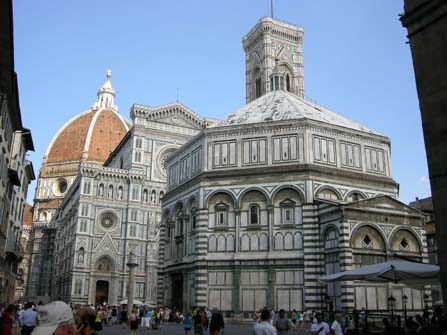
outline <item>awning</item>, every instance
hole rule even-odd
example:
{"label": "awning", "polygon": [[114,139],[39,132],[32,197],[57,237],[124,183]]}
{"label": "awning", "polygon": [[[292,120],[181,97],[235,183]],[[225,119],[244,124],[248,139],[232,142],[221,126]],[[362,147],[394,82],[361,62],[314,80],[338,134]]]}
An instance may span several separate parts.
{"label": "awning", "polygon": [[319,278],[320,281],[324,283],[353,280],[361,280],[375,282],[392,282],[398,284],[403,284],[414,287],[422,287],[426,285],[439,284],[440,282],[439,272],[440,272],[439,266],[425,263],[412,262],[397,260],[392,260],[385,262],[366,266],[352,270],[337,273],[325,276]]}

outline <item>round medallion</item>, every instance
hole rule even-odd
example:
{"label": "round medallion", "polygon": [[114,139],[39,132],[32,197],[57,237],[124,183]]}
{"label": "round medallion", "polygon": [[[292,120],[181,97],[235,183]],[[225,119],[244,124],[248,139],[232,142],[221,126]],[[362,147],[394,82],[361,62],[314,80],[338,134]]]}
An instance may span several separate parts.
{"label": "round medallion", "polygon": [[112,214],[108,213],[101,215],[100,223],[103,228],[108,229],[112,228],[115,224],[116,220],[114,216]]}

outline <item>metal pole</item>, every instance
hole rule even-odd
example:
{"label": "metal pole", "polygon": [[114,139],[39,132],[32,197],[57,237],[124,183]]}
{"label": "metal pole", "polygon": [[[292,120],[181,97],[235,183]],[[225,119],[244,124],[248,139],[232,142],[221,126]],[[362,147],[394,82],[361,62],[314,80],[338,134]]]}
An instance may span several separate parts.
{"label": "metal pole", "polygon": [[135,277],[135,271],[138,264],[135,260],[135,255],[133,251],[131,251],[129,255],[127,266],[129,267],[129,290],[127,300],[128,310],[128,314],[132,313],[134,298]]}

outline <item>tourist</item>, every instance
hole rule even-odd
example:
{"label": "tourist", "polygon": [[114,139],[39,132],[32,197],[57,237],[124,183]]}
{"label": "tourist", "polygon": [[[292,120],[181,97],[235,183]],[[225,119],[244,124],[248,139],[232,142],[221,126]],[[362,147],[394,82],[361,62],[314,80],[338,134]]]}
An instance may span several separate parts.
{"label": "tourist", "polygon": [[106,309],[107,313],[107,325],[108,325],[112,324],[113,325],[111,322],[111,318],[112,314],[111,311],[111,307],[109,306],[108,305]]}
{"label": "tourist", "polygon": [[2,311],[0,319],[0,334],[5,335],[13,335],[12,330],[12,328],[14,320],[14,305],[10,304],[12,305],[9,305],[3,310]]}
{"label": "tourist", "polygon": [[275,327],[279,335],[285,335],[289,333],[290,327],[290,323],[286,316],[284,308],[279,311],[279,315],[278,319],[275,320]]}
{"label": "tourist", "polygon": [[127,309],[124,307],[121,311],[120,317],[120,321],[123,328],[126,328],[128,321]]}
{"label": "tourist", "polygon": [[96,331],[100,331],[104,328],[102,326],[101,311],[98,307],[96,311],[95,324],[95,329]]}
{"label": "tourist", "polygon": [[37,319],[37,312],[33,310],[33,304],[29,302],[25,304],[25,309],[20,315],[18,319],[22,327],[21,334],[22,335],[27,335],[31,334],[33,330],[36,325]]}
{"label": "tourist", "polygon": [[117,310],[116,306],[112,306],[111,311],[111,324],[113,325],[117,323]]}
{"label": "tourist", "polygon": [[204,321],[206,317],[205,318],[204,312],[202,308],[201,308],[195,313],[197,314],[193,317],[194,327],[194,334],[197,335],[203,335]]}
{"label": "tourist", "polygon": [[209,325],[211,335],[220,335],[220,331],[224,328],[224,321],[223,316],[218,310],[215,306],[213,310],[210,322],[210,327]]}
{"label": "tourist", "polygon": [[136,335],[136,332],[138,328],[138,316],[135,309],[133,309],[131,313],[130,315],[129,313],[129,317],[130,333],[132,335]]}
{"label": "tourist", "polygon": [[207,308],[205,308],[205,317],[204,330],[207,331],[209,327],[209,323],[212,316],[212,312]]}
{"label": "tourist", "polygon": [[298,329],[304,329],[304,311],[303,311],[299,313],[298,325]]}
{"label": "tourist", "polygon": [[154,312],[150,309],[149,308],[146,312],[145,321],[145,328],[149,329],[151,328],[151,324],[153,313]]}
{"label": "tourist", "polygon": [[145,327],[146,321],[146,308],[144,307],[140,307],[139,310],[140,326],[141,328]]}
{"label": "tourist", "polygon": [[31,334],[34,335],[76,335],[77,331],[74,326],[74,317],[72,309],[65,303],[61,301],[55,301],[47,304],[39,306],[37,310],[38,318],[38,325],[36,326]]}
{"label": "tourist", "polygon": [[185,317],[183,319],[183,326],[185,331],[185,335],[189,335],[192,327],[192,317],[191,313],[187,312],[185,315]]}
{"label": "tourist", "polygon": [[336,313],[335,315],[335,319],[332,324],[330,328],[330,330],[331,334],[336,335],[343,335],[343,332],[341,326],[342,316],[340,313]]}
{"label": "tourist", "polygon": [[165,307],[163,314],[164,313],[163,319],[164,317],[164,323],[168,323],[169,322],[170,314],[168,307]]}
{"label": "tourist", "polygon": [[260,321],[255,323],[254,327],[253,328],[253,335],[275,335],[277,334],[277,330],[270,323],[271,315],[270,311],[266,308],[265,308],[261,311],[260,316]]}
{"label": "tourist", "polygon": [[105,307],[103,307],[101,312],[101,316],[102,326],[105,327],[107,326],[108,320],[108,315],[107,308]]}
{"label": "tourist", "polygon": [[75,317],[77,332],[81,335],[98,335],[98,334],[95,330],[95,322],[96,316],[95,312],[90,309],[92,308],[81,308],[79,309],[78,309]]}
{"label": "tourist", "polygon": [[304,328],[308,329],[310,325],[311,321],[310,323],[311,317],[311,312],[308,310],[304,312]]}
{"label": "tourist", "polygon": [[294,309],[293,308],[291,320],[293,326],[293,330],[296,330],[298,326],[298,314],[296,310]]}
{"label": "tourist", "polygon": [[315,323],[312,324],[311,329],[311,335],[325,335],[329,333],[330,332],[329,327],[327,323],[323,321],[323,318],[321,313],[316,313],[315,316]]}

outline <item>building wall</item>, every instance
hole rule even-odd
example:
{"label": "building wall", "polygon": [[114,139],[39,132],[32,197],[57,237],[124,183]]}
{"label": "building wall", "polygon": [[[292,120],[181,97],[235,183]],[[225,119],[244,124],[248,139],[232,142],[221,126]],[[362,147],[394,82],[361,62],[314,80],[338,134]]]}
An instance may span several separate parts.
{"label": "building wall", "polygon": [[447,305],[447,246],[444,242],[447,237],[447,229],[443,223],[447,221],[447,208],[444,203],[447,196],[447,166],[446,162],[447,148],[447,116],[445,112],[445,106],[447,99],[447,93],[445,78],[447,74],[447,66],[445,60],[447,56],[447,24],[446,20],[447,12],[445,2],[441,0],[425,1],[405,0],[405,12],[401,19],[403,26],[407,28],[410,48],[412,55],[422,120],[433,202],[436,218],[436,236],[438,240],[438,251],[443,297],[444,309]]}
{"label": "building wall", "polygon": [[[76,303],[100,303],[99,297],[100,285],[107,281],[108,291],[105,301],[111,304],[117,304],[127,297],[128,278],[127,257],[132,250],[135,254],[138,265],[136,269],[135,298],[152,304],[156,304],[157,256],[161,200],[164,196],[166,172],[164,163],[168,155],[189,139],[200,129],[202,120],[197,116],[185,118],[190,112],[187,108],[179,104],[172,104],[154,109],[141,105],[132,108],[131,113],[134,125],[130,131],[103,165],[85,162],[81,164],[77,176],[48,225],[47,234],[54,234],[45,244],[47,249],[53,250],[50,256],[48,296],[52,301],[56,299]],[[169,119],[162,117],[170,111]],[[171,123],[172,117],[176,118],[175,124]]]}

